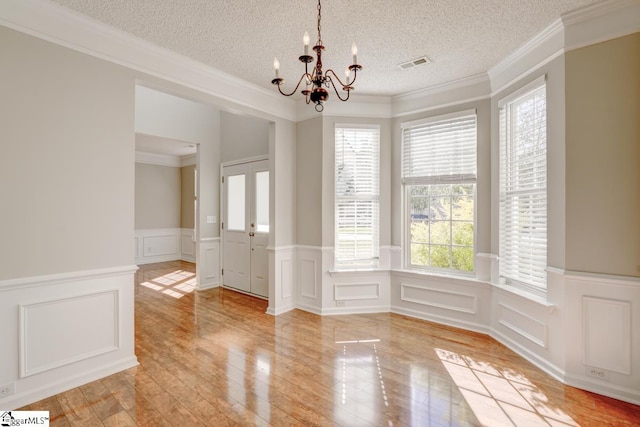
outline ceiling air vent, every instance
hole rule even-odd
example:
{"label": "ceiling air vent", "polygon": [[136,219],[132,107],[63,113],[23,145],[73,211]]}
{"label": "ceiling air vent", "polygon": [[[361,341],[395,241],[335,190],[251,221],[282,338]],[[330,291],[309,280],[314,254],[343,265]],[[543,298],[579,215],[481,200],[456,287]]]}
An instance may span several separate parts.
{"label": "ceiling air vent", "polygon": [[410,69],[417,66],[429,63],[430,61],[428,57],[424,56],[419,58],[399,64],[398,66],[401,70],[405,70]]}

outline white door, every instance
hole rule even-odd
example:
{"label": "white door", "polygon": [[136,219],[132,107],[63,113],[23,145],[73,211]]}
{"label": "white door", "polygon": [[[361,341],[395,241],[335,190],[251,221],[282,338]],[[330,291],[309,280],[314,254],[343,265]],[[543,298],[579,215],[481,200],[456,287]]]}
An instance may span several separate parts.
{"label": "white door", "polygon": [[268,297],[268,261],[266,248],[268,243],[269,227],[269,180],[268,161],[261,161],[223,167],[223,285],[265,297]]}

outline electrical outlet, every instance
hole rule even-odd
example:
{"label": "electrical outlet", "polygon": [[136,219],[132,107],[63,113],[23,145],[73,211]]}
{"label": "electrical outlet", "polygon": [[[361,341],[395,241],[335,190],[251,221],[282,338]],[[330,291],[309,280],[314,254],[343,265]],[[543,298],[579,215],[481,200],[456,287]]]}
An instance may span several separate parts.
{"label": "electrical outlet", "polygon": [[6,397],[15,393],[15,383],[10,383],[12,384],[7,384],[0,386],[0,399]]}
{"label": "electrical outlet", "polygon": [[345,301],[340,300],[336,301],[336,307],[341,307],[345,306]]}
{"label": "electrical outlet", "polygon": [[606,373],[604,370],[596,368],[588,367],[587,368],[587,375],[593,377],[601,379],[606,379]]}

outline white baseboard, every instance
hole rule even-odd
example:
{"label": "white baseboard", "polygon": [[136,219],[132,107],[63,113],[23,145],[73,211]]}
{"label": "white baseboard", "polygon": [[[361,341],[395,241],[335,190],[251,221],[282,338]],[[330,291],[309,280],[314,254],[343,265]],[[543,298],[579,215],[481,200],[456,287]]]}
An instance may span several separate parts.
{"label": "white baseboard", "polygon": [[488,335],[490,330],[487,326],[474,323],[431,314],[427,314],[426,312],[414,310],[402,307],[392,306],[390,312],[436,323],[471,331],[482,333]]}
{"label": "white baseboard", "polygon": [[511,339],[497,330],[493,329],[488,333],[491,337],[519,355],[557,380],[564,383],[566,375],[564,371],[539,355],[535,354],[519,343]]}
{"label": "white baseboard", "polygon": [[210,289],[217,288],[221,286],[219,282],[212,282],[208,283],[204,282],[206,283],[200,283],[198,286],[197,290],[205,290]]}
{"label": "white baseboard", "polygon": [[136,357],[132,356],[109,364],[109,365],[83,372],[77,374],[24,392],[15,394],[5,399],[0,399],[0,406],[5,410],[14,410],[32,403],[94,381],[139,365]]}
{"label": "white baseboard", "polygon": [[343,307],[335,307],[325,308],[321,310],[321,315],[336,315],[359,314],[384,313],[390,312],[389,307],[379,306],[345,306]]}
{"label": "white baseboard", "polygon": [[568,374],[562,382],[570,386],[578,388],[599,394],[637,405],[640,405],[640,390],[622,387],[603,381],[586,379],[583,377],[579,377]]}
{"label": "white baseboard", "polygon": [[276,316],[293,310],[297,308],[294,306],[289,306],[280,308],[274,310],[273,308],[269,307],[267,309],[265,313],[271,315]]}

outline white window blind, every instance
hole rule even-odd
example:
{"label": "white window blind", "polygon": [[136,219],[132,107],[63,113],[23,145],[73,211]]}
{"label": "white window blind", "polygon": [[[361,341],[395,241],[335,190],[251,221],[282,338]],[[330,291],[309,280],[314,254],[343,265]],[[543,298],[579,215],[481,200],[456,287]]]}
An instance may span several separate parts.
{"label": "white window blind", "polygon": [[547,185],[546,86],[542,80],[500,103],[500,235],[499,239],[500,275],[507,282],[534,292],[543,292],[546,288],[547,244]]}
{"label": "white window blind", "polygon": [[374,265],[379,257],[379,127],[342,126],[335,129],[335,264],[341,266]]}
{"label": "white window blind", "polygon": [[471,110],[402,124],[403,152],[402,179],[405,197],[405,231],[407,246],[405,250],[405,265],[409,268],[447,270],[457,273],[468,274],[474,271],[475,209],[475,198],[477,135],[475,110]]}
{"label": "white window blind", "polygon": [[403,165],[402,175],[404,184],[430,184],[474,180],[476,175],[476,115],[474,111],[447,116],[440,116],[424,122],[413,122],[403,124]]}

